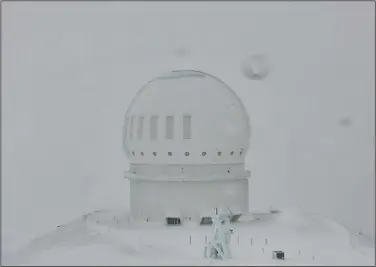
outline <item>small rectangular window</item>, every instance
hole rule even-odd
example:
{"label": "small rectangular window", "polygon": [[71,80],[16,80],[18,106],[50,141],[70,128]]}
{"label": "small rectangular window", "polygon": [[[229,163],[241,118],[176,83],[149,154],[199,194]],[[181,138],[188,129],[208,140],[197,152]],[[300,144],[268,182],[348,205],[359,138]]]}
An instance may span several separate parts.
{"label": "small rectangular window", "polygon": [[166,119],[166,139],[173,139],[174,125],[174,117],[172,116],[167,116]]}
{"label": "small rectangular window", "polygon": [[151,115],[150,122],[150,139],[152,140],[156,140],[158,137],[158,116],[154,116],[156,115],[152,116]]}
{"label": "small rectangular window", "polygon": [[137,135],[138,140],[142,140],[143,132],[143,128],[144,118],[145,117],[141,116],[138,118],[138,122]]}
{"label": "small rectangular window", "polygon": [[135,117],[133,116],[132,115],[130,122],[129,133],[128,131],[129,139],[132,140],[133,138],[133,129]]}
{"label": "small rectangular window", "polygon": [[184,115],[183,118],[183,139],[191,139],[191,116],[189,115]]}

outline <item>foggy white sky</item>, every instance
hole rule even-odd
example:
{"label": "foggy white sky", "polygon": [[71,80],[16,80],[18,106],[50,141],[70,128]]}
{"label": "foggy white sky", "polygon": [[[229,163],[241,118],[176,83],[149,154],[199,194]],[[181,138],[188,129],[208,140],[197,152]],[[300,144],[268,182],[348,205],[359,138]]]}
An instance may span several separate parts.
{"label": "foggy white sky", "polygon": [[[34,2],[2,3],[2,236],[4,246],[10,246],[15,237],[23,239],[45,232],[85,212],[97,208],[127,208],[128,189],[122,173],[129,166],[122,149],[122,124],[127,106],[139,88],[153,77],[172,69],[198,69],[217,76],[234,89],[243,101],[249,113],[252,130],[251,147],[246,163],[252,174],[250,193],[250,205],[252,209],[295,207],[332,217],[352,229],[374,234],[375,212],[374,192],[375,62],[375,47],[374,3],[357,2],[279,2],[205,2],[167,3],[135,2]],[[239,66],[246,55],[260,52],[269,55],[274,70],[265,82],[251,81],[242,76]],[[350,118],[352,123],[347,127],[339,125],[342,118]],[[187,51],[186,57],[179,57],[176,51],[183,48]]]}

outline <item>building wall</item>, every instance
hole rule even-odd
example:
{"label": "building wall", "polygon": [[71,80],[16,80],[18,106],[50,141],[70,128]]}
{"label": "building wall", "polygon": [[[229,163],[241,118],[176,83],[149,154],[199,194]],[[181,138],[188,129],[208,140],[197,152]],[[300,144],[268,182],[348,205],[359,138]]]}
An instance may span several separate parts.
{"label": "building wall", "polygon": [[243,178],[247,178],[250,176],[250,172],[245,170],[244,162],[237,164],[210,164],[206,165],[202,164],[192,164],[188,165],[186,164],[162,165],[140,164],[131,164],[129,174],[125,173],[126,177],[130,175],[137,177],[136,179],[157,180],[167,180],[174,181],[185,180],[189,181],[196,180],[206,181],[211,180],[222,180],[226,179],[229,180]]}
{"label": "building wall", "polygon": [[248,179],[239,179],[210,182],[196,181],[152,181],[132,179],[130,182],[130,197],[131,212],[135,218],[148,219],[152,221],[157,220],[163,220],[168,215],[174,215],[179,216],[184,220],[190,218],[198,222],[203,215],[211,216],[215,207],[223,208],[227,206],[243,213],[248,212]]}

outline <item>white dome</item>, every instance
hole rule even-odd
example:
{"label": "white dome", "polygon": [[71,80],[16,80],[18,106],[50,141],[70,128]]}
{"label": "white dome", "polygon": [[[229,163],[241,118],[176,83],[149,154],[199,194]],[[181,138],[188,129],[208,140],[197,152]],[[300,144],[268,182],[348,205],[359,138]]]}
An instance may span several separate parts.
{"label": "white dome", "polygon": [[123,130],[124,148],[131,163],[148,164],[211,164],[244,163],[244,158],[249,146],[250,129],[248,116],[241,101],[232,89],[218,79],[208,74],[198,71],[178,70],[154,79],[140,89],[127,110]]}

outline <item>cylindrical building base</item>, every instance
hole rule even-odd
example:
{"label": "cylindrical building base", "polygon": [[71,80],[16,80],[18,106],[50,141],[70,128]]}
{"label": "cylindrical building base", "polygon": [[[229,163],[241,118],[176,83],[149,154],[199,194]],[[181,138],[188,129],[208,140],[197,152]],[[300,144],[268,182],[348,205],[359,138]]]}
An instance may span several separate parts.
{"label": "cylindrical building base", "polygon": [[141,219],[146,221],[165,221],[169,218],[180,218],[181,224],[185,221],[195,221],[199,223],[202,218],[213,216],[215,207],[225,211],[229,210],[235,213],[248,213],[248,179],[239,179],[215,181],[153,181],[132,179],[130,182],[130,203],[132,216],[137,219]]}

